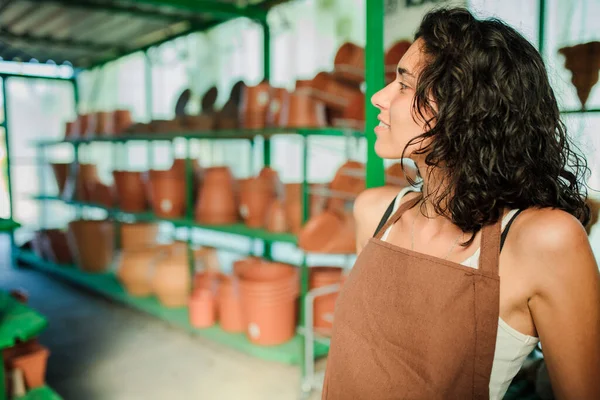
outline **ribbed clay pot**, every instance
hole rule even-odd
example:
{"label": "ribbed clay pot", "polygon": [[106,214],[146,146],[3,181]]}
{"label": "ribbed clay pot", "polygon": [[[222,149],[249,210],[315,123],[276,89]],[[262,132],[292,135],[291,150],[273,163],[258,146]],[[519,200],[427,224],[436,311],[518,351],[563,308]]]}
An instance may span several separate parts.
{"label": "ribbed clay pot", "polygon": [[295,335],[296,319],[296,300],[299,291],[297,270],[293,266],[277,263],[262,263],[247,268],[241,276],[240,285],[243,307],[243,312],[247,322],[246,333],[251,342],[262,346],[278,345],[291,339]]}
{"label": "ribbed clay pot", "polygon": [[262,82],[255,86],[247,86],[243,88],[240,107],[240,119],[243,129],[263,129],[266,125],[267,114],[271,98],[271,87],[268,82]]}
{"label": "ribbed clay pot", "polygon": [[114,250],[114,226],[112,221],[104,220],[99,221],[85,220],[78,220],[69,222],[68,229],[68,238],[69,248],[79,268],[83,271],[93,273],[104,272],[108,270],[113,260]]}
{"label": "ribbed clay pot", "polygon": [[[330,318],[333,314],[335,309],[335,303],[338,296],[338,292],[316,297],[314,301],[313,310],[313,324],[315,328],[330,329],[333,327]],[[318,266],[310,268],[309,289],[313,289],[340,283],[343,269],[338,267],[322,267]]]}
{"label": "ribbed clay pot", "polygon": [[151,247],[157,245],[159,229],[158,223],[142,222],[137,223],[121,223],[120,228],[121,237],[120,238],[122,250],[133,250]]}
{"label": "ribbed clay pot", "polygon": [[141,172],[127,171],[113,171],[113,175],[117,194],[119,207],[122,211],[135,213],[145,211],[147,207],[146,186]]}
{"label": "ribbed clay pot", "polygon": [[296,128],[317,128],[326,126],[326,119],[325,104],[315,99],[311,96],[311,89],[301,89],[288,95],[287,101],[284,105],[280,117],[281,127]]}
{"label": "ribbed clay pot", "polygon": [[334,68],[336,76],[349,82],[356,83],[360,83],[364,81],[365,77],[365,52],[363,48],[353,43],[345,42],[337,51],[334,61]]}
{"label": "ribbed clay pot", "polygon": [[187,254],[183,246],[173,246],[165,257],[161,258],[157,263],[152,281],[152,288],[161,303],[166,307],[172,308],[179,307],[183,307],[187,305],[191,291],[191,276]]}
{"label": "ribbed clay pot", "polygon": [[238,202],[236,186],[234,179],[229,168],[225,166],[207,168],[204,175],[204,180],[198,195],[198,199],[195,210],[195,218],[198,222],[209,224],[231,224],[238,221]]}
{"label": "ribbed clay pot", "polygon": [[138,248],[134,250],[123,250],[120,257],[117,275],[118,279],[123,285],[128,293],[133,296],[142,297],[152,294],[152,278],[156,264],[160,259],[164,252],[160,247],[149,247],[147,248]]}

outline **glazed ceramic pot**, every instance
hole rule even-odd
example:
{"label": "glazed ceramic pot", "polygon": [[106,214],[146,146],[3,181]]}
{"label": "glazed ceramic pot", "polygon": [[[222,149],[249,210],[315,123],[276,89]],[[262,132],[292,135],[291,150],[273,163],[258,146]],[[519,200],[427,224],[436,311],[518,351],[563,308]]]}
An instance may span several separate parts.
{"label": "glazed ceramic pot", "polygon": [[120,228],[120,234],[121,248],[124,250],[132,250],[148,248],[157,245],[159,226],[157,223],[149,223],[140,222],[136,223],[121,223]]}
{"label": "glazed ceramic pot", "polygon": [[291,128],[317,128],[326,126],[326,119],[325,104],[315,99],[311,96],[311,90],[300,89],[295,92],[290,94],[287,98],[287,102],[283,106],[280,118],[280,126]]}
{"label": "glazed ceramic pot", "polygon": [[268,82],[262,82],[255,86],[247,86],[243,88],[240,107],[240,118],[241,124],[244,129],[263,129],[266,125],[267,114],[271,99],[271,87]]}
{"label": "glazed ceramic pot", "polygon": [[600,63],[600,42],[596,41],[562,48],[558,52],[565,57],[565,68],[572,72],[572,76],[571,81],[577,91],[577,95],[584,109],[587,101],[592,89],[598,81],[599,77]]}
{"label": "glazed ceramic pot", "polygon": [[114,250],[114,226],[112,221],[104,220],[76,220],[70,222],[68,226],[68,242],[70,251],[78,266],[82,271],[93,273],[105,272],[109,269],[113,260]]}
{"label": "glazed ceramic pot", "polygon": [[236,187],[234,179],[229,168],[225,166],[219,166],[217,167],[211,167],[206,169],[202,186],[199,192],[195,212],[195,217],[198,222],[209,224],[231,224],[237,222],[238,218],[238,200]]}
{"label": "glazed ceramic pot", "polygon": [[152,281],[152,289],[161,303],[166,307],[170,308],[183,307],[187,305],[191,291],[191,276],[187,254],[183,247],[178,246],[176,247],[171,247],[166,256],[161,258],[155,265],[155,270]]}
{"label": "glazed ceramic pot", "polygon": [[336,76],[349,82],[356,83],[360,83],[364,81],[365,73],[365,53],[363,48],[353,43],[347,42],[341,45],[336,54],[334,61],[334,68]]}
{"label": "glazed ceramic pot", "polygon": [[128,293],[133,296],[140,297],[149,296],[152,292],[152,277],[156,264],[163,255],[164,250],[156,247],[150,247],[146,248],[138,248],[134,250],[123,250],[120,257],[117,273],[118,278],[125,288]]}
{"label": "glazed ceramic pot", "polygon": [[127,171],[122,171],[114,170],[113,174],[118,200],[119,208],[125,212],[132,212],[132,213],[145,211],[147,207],[146,186],[141,172]]}

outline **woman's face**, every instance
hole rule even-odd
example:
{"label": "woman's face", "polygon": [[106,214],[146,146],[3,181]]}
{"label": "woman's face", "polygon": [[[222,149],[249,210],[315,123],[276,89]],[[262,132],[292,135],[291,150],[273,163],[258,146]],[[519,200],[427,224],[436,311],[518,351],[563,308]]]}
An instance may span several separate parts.
{"label": "woman's face", "polygon": [[[425,132],[425,124],[417,113],[413,120],[413,102],[416,84],[424,56],[420,49],[421,40],[417,40],[410,47],[399,62],[395,80],[374,95],[371,100],[373,105],[380,110],[378,117],[380,123],[374,130],[377,138],[375,144],[375,151],[382,159],[401,159],[404,149],[409,141]],[[418,141],[407,149],[404,157],[411,157],[412,153],[428,143]]]}

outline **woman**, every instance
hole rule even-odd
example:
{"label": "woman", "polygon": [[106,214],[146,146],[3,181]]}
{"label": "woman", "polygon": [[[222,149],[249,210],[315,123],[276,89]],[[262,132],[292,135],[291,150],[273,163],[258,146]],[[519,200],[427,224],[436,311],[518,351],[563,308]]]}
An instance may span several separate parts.
{"label": "woman", "polygon": [[399,62],[396,80],[374,95],[371,102],[380,110],[375,149],[380,158],[411,158],[418,167],[421,183],[398,192],[384,187],[363,192],[355,204],[359,256],[337,301],[334,327],[323,392],[323,399],[501,399],[528,354],[541,341],[555,396],[560,399],[600,399],[600,282],[598,269],[583,226],[589,218],[582,173],[586,172],[585,161],[571,150],[541,56],[520,34],[497,20],[477,20],[465,9],[444,9],[431,12],[423,19],[413,44]]}

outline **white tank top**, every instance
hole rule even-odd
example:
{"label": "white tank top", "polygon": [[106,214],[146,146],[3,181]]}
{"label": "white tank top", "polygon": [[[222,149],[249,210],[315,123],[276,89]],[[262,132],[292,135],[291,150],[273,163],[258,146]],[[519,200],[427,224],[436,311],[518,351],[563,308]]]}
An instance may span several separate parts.
{"label": "white tank top", "polygon": [[[513,328],[499,317],[496,346],[489,386],[490,392],[490,400],[501,400],[504,396],[511,382],[522,366],[525,360],[538,343],[539,339],[522,333]],[[480,252],[479,248],[473,255],[460,264],[474,268],[478,268]],[[400,199],[409,192],[416,191],[420,189],[410,186],[402,189],[396,198],[392,212],[396,211],[400,204]],[[514,209],[505,215],[502,221],[502,230],[518,210]],[[391,225],[384,233],[381,240],[385,241],[390,233]]]}

